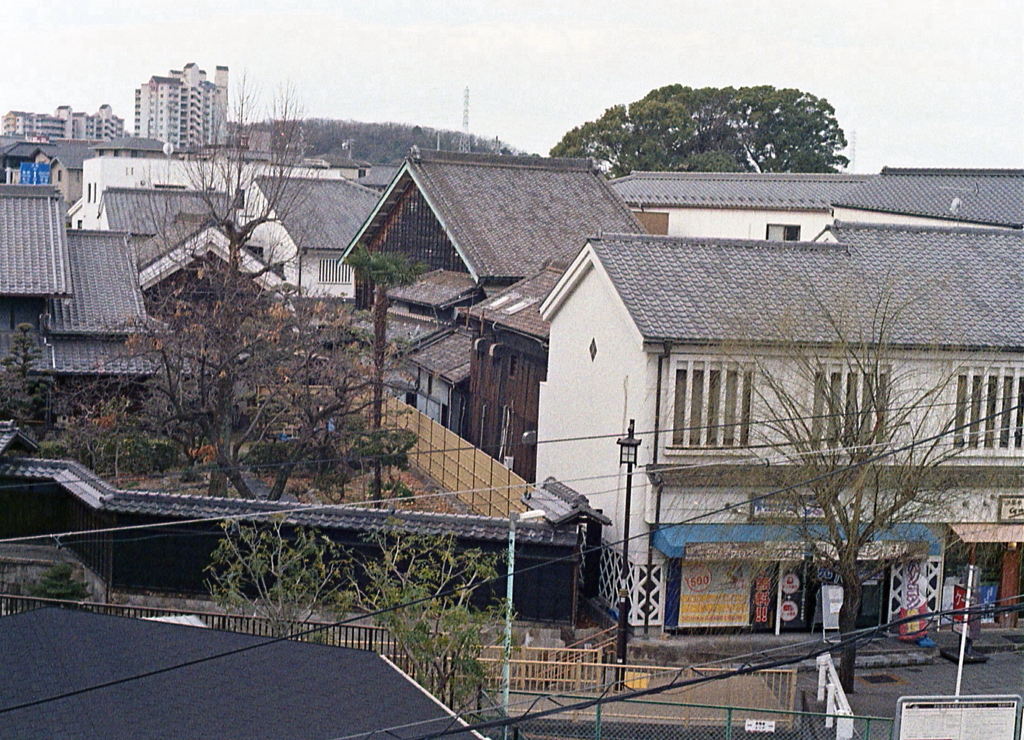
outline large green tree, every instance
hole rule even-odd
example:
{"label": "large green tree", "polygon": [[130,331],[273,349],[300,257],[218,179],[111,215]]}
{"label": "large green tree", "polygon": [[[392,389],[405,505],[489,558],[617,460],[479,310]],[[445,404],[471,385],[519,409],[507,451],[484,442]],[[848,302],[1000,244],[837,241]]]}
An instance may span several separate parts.
{"label": "large green tree", "polygon": [[637,102],[612,106],[599,118],[570,130],[551,151],[552,156],[593,158],[614,176],[624,176],[635,170],[672,171],[835,172],[849,163],[841,153],[847,142],[828,101],[797,89],[780,89],[770,86],[711,88],[696,89],[679,85],[671,85],[656,89]]}

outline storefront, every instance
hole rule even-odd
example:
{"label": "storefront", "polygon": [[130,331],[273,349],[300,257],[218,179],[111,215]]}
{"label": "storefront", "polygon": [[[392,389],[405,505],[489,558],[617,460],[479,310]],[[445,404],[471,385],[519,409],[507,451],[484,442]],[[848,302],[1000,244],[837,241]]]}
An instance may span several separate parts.
{"label": "storefront", "polygon": [[[959,581],[966,566],[970,563],[978,568],[979,593],[975,598],[978,604],[990,605],[1019,603],[1018,595],[1022,592],[1021,565],[1021,545],[1024,541],[1024,523],[1019,523],[1024,516],[1024,496],[1002,496],[999,500],[1000,523],[963,523],[950,525],[955,538],[949,549],[950,557],[947,564],[945,590],[951,594],[952,583]],[[1003,627],[1017,627],[1017,613],[1008,613],[997,618],[994,613],[985,617],[982,621],[998,621]]]}
{"label": "storefront", "polygon": [[[808,548],[796,528],[774,525],[745,523],[664,526],[653,537],[654,545],[668,559],[666,569],[664,624],[667,631],[703,628],[745,628],[757,631],[806,631],[822,623],[821,585],[839,585],[838,576],[827,568],[814,563]],[[913,598],[915,584],[904,587],[906,567],[889,568],[892,553],[910,548],[927,553],[933,560],[941,554],[941,543],[926,526],[906,524],[880,537],[863,563],[862,600],[857,626],[873,626],[885,623],[897,611]]]}

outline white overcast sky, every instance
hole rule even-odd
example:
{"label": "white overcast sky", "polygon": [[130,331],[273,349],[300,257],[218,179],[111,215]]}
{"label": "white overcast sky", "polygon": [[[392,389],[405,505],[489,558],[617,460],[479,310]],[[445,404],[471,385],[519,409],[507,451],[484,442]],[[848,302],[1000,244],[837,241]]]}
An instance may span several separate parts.
{"label": "white overcast sky", "polygon": [[675,83],[696,87],[764,84],[801,89],[828,100],[855,149],[854,171],[873,172],[884,166],[1024,167],[1024,3],[1019,0],[672,0],[569,2],[558,0],[90,0],[2,0],[6,49],[0,68],[0,113],[12,109],[50,112],[62,103],[91,112],[107,101],[132,129],[135,86],[193,60],[212,75],[215,65],[229,65],[233,83],[244,72],[266,91],[291,83],[310,116],[397,122],[461,129],[464,87],[471,87],[470,130],[477,135],[498,137],[520,148],[544,154],[573,126],[598,117],[610,105],[637,100],[655,87]]}

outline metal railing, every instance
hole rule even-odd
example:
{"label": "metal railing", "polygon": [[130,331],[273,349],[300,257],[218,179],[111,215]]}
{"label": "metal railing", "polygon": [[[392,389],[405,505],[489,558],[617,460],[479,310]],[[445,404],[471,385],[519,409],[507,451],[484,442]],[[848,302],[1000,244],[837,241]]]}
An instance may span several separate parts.
{"label": "metal railing", "polygon": [[[513,724],[521,740],[548,738],[560,740],[736,740],[748,737],[770,737],[797,740],[819,740],[826,715],[813,713],[709,703],[705,704],[674,702],[660,697],[656,699],[633,699],[613,701],[584,709],[572,710],[538,719],[526,718]],[[887,718],[850,716],[853,740],[891,740],[894,720]],[[543,694],[517,692],[512,697],[510,716],[556,708],[554,702]],[[582,695],[558,698],[562,705],[594,697]],[[496,738],[502,736],[499,731],[488,731],[490,736]]]}
{"label": "metal railing", "polygon": [[847,697],[839,679],[832,657],[828,652],[815,658],[818,671],[817,701],[826,701],[826,713],[825,728],[835,727],[836,740],[851,740],[854,736],[853,713]]}

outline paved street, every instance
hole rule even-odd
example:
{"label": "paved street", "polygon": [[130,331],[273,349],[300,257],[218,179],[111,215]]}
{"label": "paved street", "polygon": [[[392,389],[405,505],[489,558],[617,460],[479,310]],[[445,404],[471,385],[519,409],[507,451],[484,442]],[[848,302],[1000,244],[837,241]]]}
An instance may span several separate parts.
{"label": "paved street", "polygon": [[[955,689],[957,664],[936,656],[931,664],[902,667],[862,668],[857,671],[856,692],[848,697],[855,713],[864,716],[894,717],[897,701],[901,696],[924,695],[952,695]],[[997,649],[1002,652],[992,652],[987,663],[965,664],[962,685],[962,694],[1024,694],[1024,653],[1011,651],[1015,645],[1000,633],[986,635],[979,645],[986,650]],[[813,700],[816,692],[817,673],[804,671],[799,674],[798,689],[807,691],[808,700]],[[947,631],[934,636],[941,647],[955,647],[954,636]]]}

